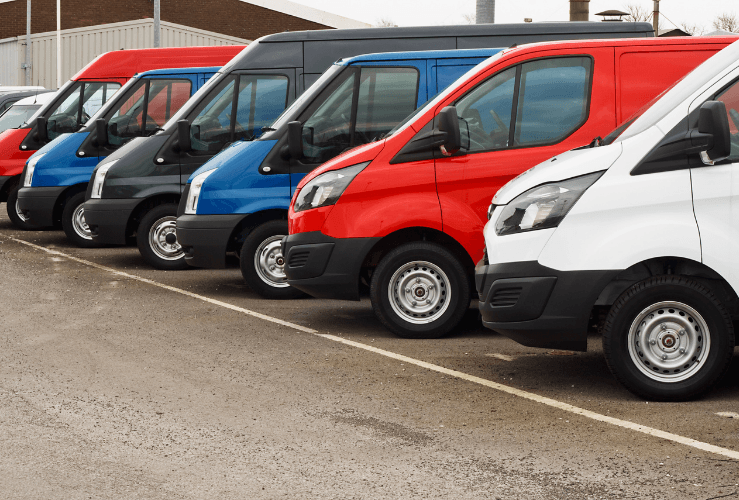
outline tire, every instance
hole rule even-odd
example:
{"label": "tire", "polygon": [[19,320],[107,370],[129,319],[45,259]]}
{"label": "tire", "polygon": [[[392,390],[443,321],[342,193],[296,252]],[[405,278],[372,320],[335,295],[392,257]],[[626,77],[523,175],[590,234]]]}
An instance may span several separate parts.
{"label": "tire", "polygon": [[[178,206],[174,204],[163,204],[155,207],[147,212],[140,221],[136,235],[138,249],[146,262],[159,270],[182,270],[188,267],[184,257],[184,253],[176,240],[175,226]],[[170,235],[174,235],[174,241],[171,241]]]}
{"label": "tire", "polygon": [[416,242],[403,245],[390,252],[380,262],[372,276],[370,288],[370,296],[374,312],[384,326],[402,338],[441,338],[459,325],[470,304],[470,279],[461,262],[450,252],[439,244],[424,242]]}
{"label": "tire", "polygon": [[262,224],[251,231],[245,239],[240,254],[240,266],[243,278],[250,288],[264,298],[281,300],[302,297],[304,293],[287,285],[284,269],[285,262],[280,249],[281,239],[288,234],[288,224],[286,220],[273,220]]}
{"label": "tire", "polygon": [[603,349],[609,369],[628,390],[645,399],[664,401],[678,401],[692,399],[708,391],[728,369],[734,349],[734,333],[732,321],[726,309],[709,288],[687,277],[671,275],[653,277],[633,285],[620,296],[611,308],[605,322],[603,334]]}
{"label": "tire", "polygon": [[85,220],[83,207],[85,200],[85,192],[80,192],[68,199],[65,204],[62,214],[62,227],[69,241],[79,247],[84,248],[91,248],[99,246],[93,241],[91,233]]}
{"label": "tire", "polygon": [[6,210],[7,208],[7,213],[11,221],[17,228],[25,230],[36,230],[41,229],[40,227],[30,224],[20,210],[18,206],[18,192],[20,188],[20,183],[10,189],[8,193],[7,203]]}

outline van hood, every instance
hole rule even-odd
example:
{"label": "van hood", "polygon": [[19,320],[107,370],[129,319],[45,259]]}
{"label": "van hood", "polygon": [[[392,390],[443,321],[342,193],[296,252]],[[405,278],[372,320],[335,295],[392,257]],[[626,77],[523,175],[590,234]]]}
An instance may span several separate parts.
{"label": "van hood", "polygon": [[606,146],[578,148],[558,155],[529,169],[510,181],[495,194],[492,203],[496,205],[506,205],[519,195],[537,186],[548,183],[567,179],[595,172],[606,170],[612,166],[622,153],[622,146],[620,142]]}

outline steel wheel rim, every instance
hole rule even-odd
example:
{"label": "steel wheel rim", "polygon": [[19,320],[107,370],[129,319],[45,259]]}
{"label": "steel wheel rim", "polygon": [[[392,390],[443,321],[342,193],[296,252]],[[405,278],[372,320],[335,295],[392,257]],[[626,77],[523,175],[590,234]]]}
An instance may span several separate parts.
{"label": "steel wheel rim", "polygon": [[149,232],[149,245],[153,252],[161,259],[171,261],[177,260],[183,257],[184,253],[177,241],[171,244],[166,241],[167,235],[172,234],[176,235],[176,216],[166,216],[156,221],[152,226]]}
{"label": "steel wheel rim", "polygon": [[84,216],[84,204],[80,204],[74,211],[72,217],[72,225],[75,233],[79,236],[84,239],[88,240],[92,240],[91,232],[87,223]]}
{"label": "steel wheel rim", "polygon": [[16,214],[21,221],[23,222],[27,222],[28,218],[24,215],[20,208],[18,199],[15,203],[15,208]]}
{"label": "steel wheel rim", "polygon": [[277,288],[284,288],[289,286],[287,282],[284,269],[285,265],[285,260],[281,252],[281,241],[284,235],[274,235],[264,240],[257,248],[254,257],[254,267],[260,279],[270,286]]}
{"label": "steel wheel rim", "polygon": [[413,261],[400,267],[392,276],[388,287],[389,301],[394,312],[405,321],[414,324],[428,324],[440,318],[448,308],[451,298],[451,289],[449,280],[445,273],[436,265],[426,261]]}
{"label": "steel wheel rim", "polygon": [[632,323],[628,335],[628,347],[631,360],[641,373],[653,380],[666,383],[676,383],[692,377],[704,366],[710,351],[710,332],[704,319],[695,309],[683,303],[671,301],[667,301],[654,304],[644,309]]}

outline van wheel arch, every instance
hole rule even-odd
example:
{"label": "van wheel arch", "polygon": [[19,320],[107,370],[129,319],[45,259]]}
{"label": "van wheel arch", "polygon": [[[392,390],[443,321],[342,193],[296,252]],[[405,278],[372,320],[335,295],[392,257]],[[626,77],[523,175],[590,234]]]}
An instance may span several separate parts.
{"label": "van wheel arch", "polygon": [[242,246],[246,238],[252,230],[267,222],[274,220],[287,220],[288,212],[286,209],[270,209],[247,214],[238,225],[234,229],[229,239],[227,249],[228,252],[236,252],[240,254]]}
{"label": "van wheel arch", "polygon": [[53,209],[53,219],[55,226],[61,226],[62,215],[67,202],[71,198],[81,192],[85,192],[87,188],[87,184],[75,184],[66,189],[59,197]]}
{"label": "van wheel arch", "polygon": [[10,191],[16,188],[20,182],[21,175],[17,175],[7,180],[0,191],[0,202],[7,202],[8,194],[9,196]]}
{"label": "van wheel arch", "polygon": [[[369,282],[369,278],[383,257],[394,249],[403,244],[420,241],[434,242],[443,246],[457,258],[469,276],[474,277],[475,264],[463,246],[452,237],[438,230],[425,227],[413,227],[402,229],[389,234],[376,243],[364,259],[361,270],[361,276]],[[474,287],[474,279],[470,279],[473,287]]]}
{"label": "van wheel arch", "polygon": [[143,199],[136,207],[131,214],[127,223],[126,230],[126,238],[134,238],[141,220],[149,211],[157,206],[165,204],[173,204],[178,205],[181,197],[179,194],[171,193],[162,193],[151,197]]}
{"label": "van wheel arch", "polygon": [[591,314],[591,327],[597,331],[601,330],[606,316],[611,307],[622,294],[636,283],[654,276],[665,275],[676,275],[688,277],[709,288],[724,305],[732,318],[735,322],[739,320],[739,297],[729,283],[718,273],[703,263],[679,257],[662,257],[647,260],[635,264],[620,273],[604,287],[594,304]]}

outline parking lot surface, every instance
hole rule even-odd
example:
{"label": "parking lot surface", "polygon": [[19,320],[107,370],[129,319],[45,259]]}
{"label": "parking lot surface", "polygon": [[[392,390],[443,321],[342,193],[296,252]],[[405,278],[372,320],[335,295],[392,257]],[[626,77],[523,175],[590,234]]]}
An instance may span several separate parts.
{"label": "parking lot surface", "polygon": [[[621,498],[739,498],[739,429],[739,349],[722,384],[702,400],[685,403],[646,403],[623,389],[608,372],[597,337],[590,338],[587,354],[527,348],[481,327],[474,308],[456,334],[440,340],[404,340],[391,335],[375,319],[369,301],[351,302],[305,299],[282,302],[263,300],[244,286],[236,262],[227,270],[156,271],[143,265],[136,248],[77,249],[68,245],[61,231],[16,231],[7,219],[3,203],[0,221],[0,310],[0,490],[4,498],[80,499],[85,498],[498,498],[502,499]],[[645,428],[671,434],[660,438]]]}

